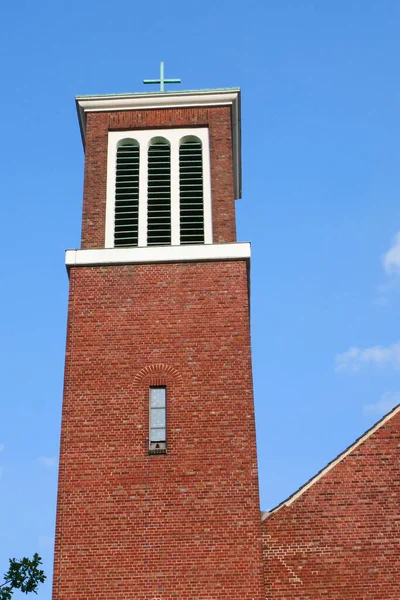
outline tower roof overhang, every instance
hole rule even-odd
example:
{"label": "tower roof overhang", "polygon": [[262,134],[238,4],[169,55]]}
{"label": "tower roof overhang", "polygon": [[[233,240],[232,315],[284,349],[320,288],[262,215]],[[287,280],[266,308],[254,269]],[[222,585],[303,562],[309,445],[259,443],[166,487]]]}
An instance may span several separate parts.
{"label": "tower roof overhang", "polygon": [[87,113],[94,112],[102,112],[136,110],[152,110],[156,109],[225,106],[231,106],[232,122],[233,165],[234,177],[235,199],[241,198],[242,188],[241,155],[241,121],[240,88],[184,91],[132,93],[105,95],[88,95],[76,97],[76,105],[83,144],[85,147]]}

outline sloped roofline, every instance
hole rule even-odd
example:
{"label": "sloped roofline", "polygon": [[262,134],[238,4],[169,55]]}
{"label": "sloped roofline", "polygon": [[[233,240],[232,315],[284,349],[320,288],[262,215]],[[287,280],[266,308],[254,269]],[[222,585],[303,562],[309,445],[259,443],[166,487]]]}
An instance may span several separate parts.
{"label": "sloped roofline", "polygon": [[400,411],[400,403],[357,439],[348,447],[334,459],[330,462],[314,476],[305,483],[286,499],[275,507],[270,511],[262,512],[261,517],[261,521],[263,522],[278,511],[285,506],[289,506],[293,503],[305,492],[339,463],[343,460],[354,450],[363,443]]}
{"label": "sloped roofline", "polygon": [[197,90],[189,91],[147,92],[119,94],[75,96],[76,105],[83,145],[85,146],[86,132],[86,118],[88,112],[104,112],[124,110],[142,110],[172,108],[183,108],[213,106],[230,106],[232,118],[232,143],[235,199],[240,199],[242,194],[241,142],[241,93],[240,88],[224,88],[220,89]]}

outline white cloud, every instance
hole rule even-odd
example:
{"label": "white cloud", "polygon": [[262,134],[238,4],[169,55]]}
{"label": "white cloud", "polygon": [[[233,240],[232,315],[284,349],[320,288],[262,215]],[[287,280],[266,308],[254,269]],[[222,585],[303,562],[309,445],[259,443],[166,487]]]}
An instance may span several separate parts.
{"label": "white cloud", "polygon": [[52,468],[56,466],[57,464],[57,457],[48,457],[41,456],[38,460],[41,465],[47,468]]}
{"label": "white cloud", "polygon": [[400,403],[400,392],[394,392],[396,393],[389,392],[385,392],[381,397],[375,404],[364,405],[363,409],[365,413],[373,413],[382,416],[387,413]]}
{"label": "white cloud", "polygon": [[43,550],[52,549],[53,547],[53,536],[43,535],[38,537],[38,546],[39,550]]}
{"label": "white cloud", "polygon": [[389,275],[400,275],[400,232],[398,232],[394,238],[392,247],[388,251],[382,258],[383,265],[385,272]]}
{"label": "white cloud", "polygon": [[0,452],[4,451],[5,445],[4,444],[0,444]]}
{"label": "white cloud", "polygon": [[386,307],[390,305],[388,298],[382,295],[376,297],[373,302],[374,304],[382,307]]}
{"label": "white cloud", "polygon": [[341,372],[346,371],[357,372],[362,370],[368,366],[391,367],[395,369],[400,369],[400,341],[387,347],[377,346],[366,348],[352,347],[344,353],[336,354],[336,361],[335,372]]}
{"label": "white cloud", "polygon": [[378,294],[374,301],[374,304],[384,307],[391,305],[389,299],[393,294],[398,294],[400,291],[400,231],[395,236],[391,247],[382,257],[382,264],[385,272],[388,277],[385,282],[377,286],[377,290]]}
{"label": "white cloud", "polygon": [[400,277],[397,276],[392,278],[384,283],[377,286],[378,295],[375,299],[373,303],[382,306],[389,306],[391,303],[389,299],[394,293],[399,293],[400,289]]}

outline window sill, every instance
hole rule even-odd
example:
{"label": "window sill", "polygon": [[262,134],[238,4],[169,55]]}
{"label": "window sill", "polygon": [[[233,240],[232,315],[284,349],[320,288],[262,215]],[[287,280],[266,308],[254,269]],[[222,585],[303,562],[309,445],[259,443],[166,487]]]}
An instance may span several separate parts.
{"label": "window sill", "polygon": [[160,448],[156,449],[148,449],[148,454],[151,455],[166,455],[167,453],[167,449],[165,448]]}

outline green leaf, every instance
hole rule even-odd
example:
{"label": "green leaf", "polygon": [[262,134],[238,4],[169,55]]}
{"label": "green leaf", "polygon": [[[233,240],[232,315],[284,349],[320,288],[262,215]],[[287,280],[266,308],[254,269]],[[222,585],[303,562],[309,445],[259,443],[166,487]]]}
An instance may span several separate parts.
{"label": "green leaf", "polygon": [[4,583],[0,585],[0,600],[10,600],[14,589],[20,589],[22,593],[28,594],[32,592],[37,594],[37,588],[39,584],[44,582],[46,578],[43,570],[38,567],[43,563],[41,558],[36,552],[31,560],[25,557],[19,560],[14,558],[9,560],[9,569],[4,576]]}

